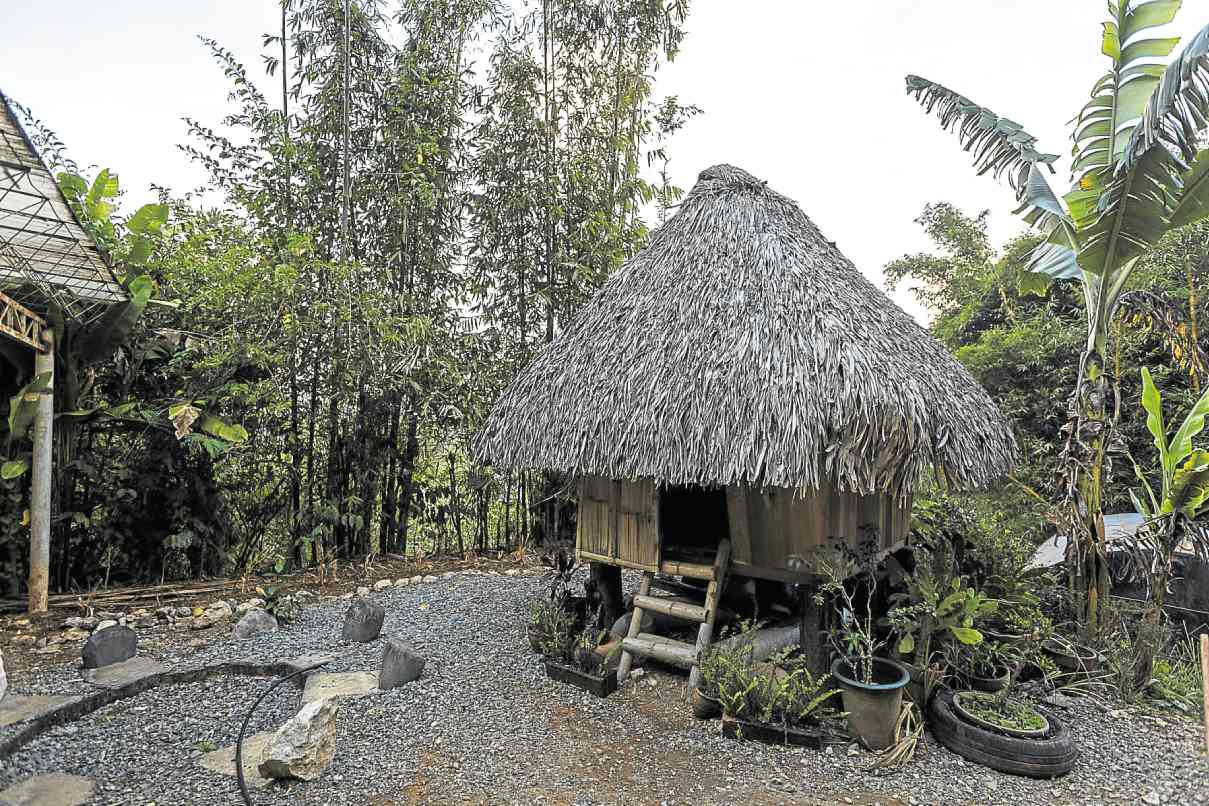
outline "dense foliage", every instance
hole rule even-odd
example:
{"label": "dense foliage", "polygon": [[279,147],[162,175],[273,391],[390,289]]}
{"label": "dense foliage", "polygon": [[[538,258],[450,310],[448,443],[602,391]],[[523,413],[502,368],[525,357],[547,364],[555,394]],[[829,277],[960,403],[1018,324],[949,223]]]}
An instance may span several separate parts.
{"label": "dense foliage", "polygon": [[[469,461],[466,444],[493,398],[603,279],[646,240],[644,209],[665,209],[680,193],[666,181],[667,138],[700,110],[652,95],[653,75],[679,49],[688,2],[548,0],[517,10],[484,0],[358,0],[347,5],[332,0],[286,0],[279,31],[265,37],[264,64],[276,87],[272,98],[236,57],[216,42],[203,40],[230,84],[231,115],[219,122],[190,121],[191,140],[182,147],[209,175],[223,202],[215,208],[192,196],[159,198],[163,216],[146,262],[155,298],[124,340],[108,350],[75,407],[119,412],[80,423],[77,452],[60,452],[51,578],[64,590],[117,581],[288,567],[377,552],[485,549],[564,529],[571,520],[566,480],[537,474],[500,474]],[[79,179],[48,130],[29,127],[69,190]],[[138,223],[114,214],[107,245],[116,257]],[[4,538],[10,564],[21,566],[23,537],[19,513]],[[14,479],[8,507],[20,512],[22,480]],[[643,178],[644,167],[665,166],[655,183]],[[13,374],[8,394],[30,379]]]}
{"label": "dense foliage", "polygon": [[[890,285],[905,282],[933,315],[931,330],[986,388],[1012,422],[1022,450],[1022,462],[1013,480],[1005,480],[1002,487],[974,502],[989,531],[996,527],[1040,537],[1045,503],[1059,498],[1058,457],[1068,416],[1067,406],[1086,336],[1086,320],[1076,283],[1056,283],[1038,292],[1021,291],[1020,276],[1037,241],[1033,235],[1016,238],[996,253],[987,234],[988,213],[970,217],[948,203],[928,204],[918,221],[936,247],[932,252],[904,256],[884,267]],[[1137,484],[1130,456],[1143,460],[1153,449],[1142,408],[1140,375],[1128,368],[1149,367],[1172,409],[1187,412],[1202,385],[1204,369],[1196,366],[1186,350],[1173,357],[1173,344],[1166,331],[1152,327],[1152,317],[1140,314],[1142,306],[1157,308],[1190,330],[1209,316],[1209,305],[1196,284],[1209,266],[1209,224],[1201,223],[1168,235],[1135,269],[1130,287],[1147,291],[1130,296],[1113,326],[1118,334],[1112,359],[1121,388],[1120,444],[1105,487],[1105,507],[1108,512],[1134,511],[1129,489]],[[1209,339],[1202,329],[1186,334],[1209,350]]]}

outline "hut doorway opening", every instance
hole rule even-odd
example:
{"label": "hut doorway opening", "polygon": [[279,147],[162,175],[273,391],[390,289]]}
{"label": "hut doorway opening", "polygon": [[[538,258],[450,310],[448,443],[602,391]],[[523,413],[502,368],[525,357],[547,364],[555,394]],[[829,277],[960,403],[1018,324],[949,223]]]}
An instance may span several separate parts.
{"label": "hut doorway opening", "polygon": [[669,485],[659,491],[659,528],[663,540],[663,558],[707,565],[712,563],[721,541],[730,538],[726,490],[720,487],[713,487]]}

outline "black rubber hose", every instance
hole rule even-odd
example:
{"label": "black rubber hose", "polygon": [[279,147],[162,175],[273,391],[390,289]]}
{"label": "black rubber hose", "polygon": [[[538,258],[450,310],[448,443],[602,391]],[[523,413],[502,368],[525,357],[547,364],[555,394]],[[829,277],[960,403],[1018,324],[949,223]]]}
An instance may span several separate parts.
{"label": "black rubber hose", "polygon": [[255,700],[244,719],[237,738],[235,757],[235,769],[240,790],[245,806],[253,806],[246,783],[242,763],[242,747],[246,729],[259,704],[274,690],[283,683],[303,674],[311,672],[330,662],[330,659],[309,667],[303,668],[282,677],[274,682]]}

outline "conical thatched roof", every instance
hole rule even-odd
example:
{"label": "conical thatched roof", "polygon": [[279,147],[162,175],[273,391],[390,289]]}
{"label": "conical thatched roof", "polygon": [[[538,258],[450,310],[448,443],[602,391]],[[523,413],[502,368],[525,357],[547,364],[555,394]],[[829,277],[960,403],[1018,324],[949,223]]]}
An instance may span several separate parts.
{"label": "conical thatched roof", "polygon": [[739,483],[815,489],[831,481],[851,492],[906,494],[930,464],[954,487],[982,487],[1011,469],[1017,449],[1008,424],[988,395],[950,354],[856,269],[794,203],[741,169],[721,164],[705,170],[676,213],[652,238],[649,246],[622,266],[578,313],[571,324],[514,380],[496,403],[473,445],[479,459],[503,467],[539,468],[617,478],[652,478],[666,483],[726,484]]}

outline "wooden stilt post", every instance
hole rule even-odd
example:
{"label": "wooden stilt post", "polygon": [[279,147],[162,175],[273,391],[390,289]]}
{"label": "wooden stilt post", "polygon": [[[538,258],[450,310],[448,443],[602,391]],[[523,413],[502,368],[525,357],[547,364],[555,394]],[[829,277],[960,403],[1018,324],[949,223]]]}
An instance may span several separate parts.
{"label": "wooden stilt post", "polygon": [[41,332],[45,349],[34,354],[34,377],[49,375],[46,391],[39,393],[32,433],[31,499],[30,506],[31,540],[30,545],[30,571],[28,585],[28,612],[32,614],[46,612],[48,608],[49,565],[54,404],[53,400],[55,351],[53,330],[46,328]]}
{"label": "wooden stilt post", "polygon": [[816,578],[809,583],[802,583],[798,585],[801,611],[800,618],[800,648],[807,661],[807,666],[812,674],[819,676],[829,673],[829,648],[825,636],[827,625],[827,614],[825,606],[821,607],[815,604],[814,597],[820,587]]}
{"label": "wooden stilt post", "polygon": [[1200,657],[1203,700],[1203,711],[1205,742],[1205,750],[1209,755],[1209,633],[1203,633],[1200,637]]}

